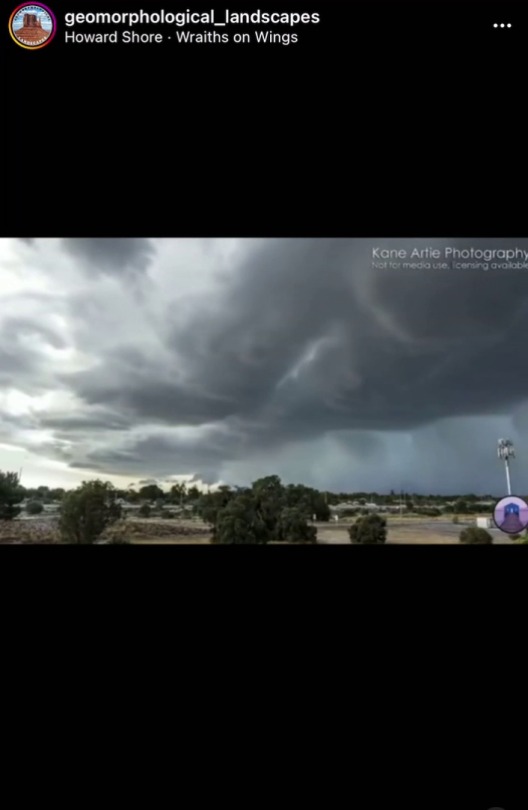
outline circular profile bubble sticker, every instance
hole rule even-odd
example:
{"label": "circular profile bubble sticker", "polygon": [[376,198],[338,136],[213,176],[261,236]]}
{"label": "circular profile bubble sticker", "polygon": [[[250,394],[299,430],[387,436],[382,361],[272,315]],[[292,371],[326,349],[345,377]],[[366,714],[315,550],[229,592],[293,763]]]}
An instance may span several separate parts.
{"label": "circular profile bubble sticker", "polygon": [[516,496],[507,496],[498,501],[494,509],[493,518],[496,526],[502,531],[508,534],[517,534],[528,528],[528,505],[526,501]]}
{"label": "circular profile bubble sticker", "polygon": [[22,4],[13,11],[9,20],[9,30],[12,38],[19,46],[29,50],[36,50],[46,46],[53,40],[57,27],[56,17],[48,6],[40,4]]}

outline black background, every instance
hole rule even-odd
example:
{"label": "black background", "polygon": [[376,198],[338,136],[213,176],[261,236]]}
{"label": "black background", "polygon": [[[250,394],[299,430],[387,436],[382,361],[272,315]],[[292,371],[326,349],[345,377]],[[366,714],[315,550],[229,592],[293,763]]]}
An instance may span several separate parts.
{"label": "black background", "polygon": [[[7,65],[8,93],[6,183],[7,216],[2,220],[3,235],[294,236],[488,235],[521,236],[525,231],[524,211],[514,197],[522,189],[524,41],[528,31],[523,4],[357,2],[231,3],[85,2],[56,2],[51,5],[60,23],[54,42],[36,53],[19,48],[4,29],[2,49]],[[173,40],[157,45],[75,45],[63,43],[64,31],[107,31],[126,27],[64,26],[65,11],[183,10],[189,6],[194,10],[261,10],[320,11],[321,24],[273,29],[299,33],[297,45],[177,45]],[[493,21],[512,21],[512,29],[493,30]],[[39,171],[23,170],[28,156],[35,157]],[[169,27],[150,25],[143,30],[173,33]]]}

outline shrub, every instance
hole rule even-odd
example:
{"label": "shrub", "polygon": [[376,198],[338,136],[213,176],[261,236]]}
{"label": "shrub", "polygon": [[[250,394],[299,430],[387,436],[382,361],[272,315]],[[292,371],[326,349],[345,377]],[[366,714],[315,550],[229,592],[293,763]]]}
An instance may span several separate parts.
{"label": "shrub", "polygon": [[359,518],[348,530],[351,542],[355,544],[382,544],[386,542],[387,532],[387,524],[385,518],[377,514],[372,514],[367,516]]}
{"label": "shrub", "polygon": [[29,515],[34,515],[41,514],[44,510],[42,502],[34,500],[35,501],[29,501],[26,507],[26,513]]}
{"label": "shrub", "polygon": [[85,482],[75,490],[67,494],[62,504],[59,528],[63,542],[79,544],[93,544],[107,527],[116,521],[121,515],[121,508],[116,502],[116,491],[110,482],[95,481]]}
{"label": "shrub", "polygon": [[443,513],[439,508],[435,507],[420,507],[416,509],[417,514],[424,516],[438,517]]}
{"label": "shrub", "polygon": [[454,515],[452,519],[453,524],[459,524],[460,522],[459,516],[458,515]]}
{"label": "shrub", "polygon": [[0,520],[11,520],[18,516],[21,510],[19,505],[23,498],[23,490],[19,484],[19,477],[17,473],[13,472],[0,472]]}
{"label": "shrub", "polygon": [[163,510],[161,513],[161,517],[164,519],[174,519],[175,516],[174,513],[169,511]]}
{"label": "shrub", "polygon": [[138,513],[141,517],[145,517],[146,518],[150,517],[151,513],[151,508],[148,503],[147,505],[146,503],[139,508]]}
{"label": "shrub", "polygon": [[492,536],[488,531],[482,528],[474,527],[468,527],[460,532],[459,541],[464,544],[492,544],[493,541]]}

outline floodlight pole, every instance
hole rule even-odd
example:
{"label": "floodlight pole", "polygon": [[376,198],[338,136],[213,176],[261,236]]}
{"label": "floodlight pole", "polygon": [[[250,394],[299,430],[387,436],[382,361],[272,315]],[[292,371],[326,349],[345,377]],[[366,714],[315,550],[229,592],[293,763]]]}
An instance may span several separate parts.
{"label": "floodlight pole", "polygon": [[509,465],[508,457],[506,455],[505,460],[505,466],[507,485],[507,490],[508,496],[512,496],[511,483]]}
{"label": "floodlight pole", "polygon": [[508,497],[512,495],[509,462],[510,457],[515,458],[515,453],[513,443],[507,439],[500,439],[498,443],[498,457],[504,460],[506,476]]}

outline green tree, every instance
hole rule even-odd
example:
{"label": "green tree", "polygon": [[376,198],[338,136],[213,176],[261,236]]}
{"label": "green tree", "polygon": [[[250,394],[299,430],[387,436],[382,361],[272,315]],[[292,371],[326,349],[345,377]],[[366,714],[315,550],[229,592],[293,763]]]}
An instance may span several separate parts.
{"label": "green tree", "polygon": [[466,500],[460,498],[455,501],[454,507],[454,511],[459,514],[467,514],[469,511],[468,505]]}
{"label": "green tree", "polygon": [[464,544],[492,544],[493,541],[492,536],[489,532],[482,528],[472,526],[466,528],[460,532],[459,541]]}
{"label": "green tree", "polygon": [[286,489],[282,484],[278,476],[273,475],[254,481],[250,492],[255,502],[255,506],[258,515],[265,527],[267,542],[280,539],[279,534],[278,523],[281,512],[287,505]]}
{"label": "green tree", "polygon": [[186,499],[187,491],[185,483],[177,483],[172,486],[170,492],[170,498],[171,502],[176,504],[183,505]]}
{"label": "green tree", "polygon": [[38,500],[34,500],[28,502],[26,506],[26,513],[29,515],[36,515],[42,513],[44,509],[42,502]]}
{"label": "green tree", "polygon": [[265,495],[270,498],[280,499],[284,499],[284,488],[278,475],[270,475],[254,481],[251,488],[253,492],[263,496]]}
{"label": "green tree", "polygon": [[273,542],[298,543],[316,543],[316,528],[308,524],[305,515],[296,507],[282,507],[282,499],[270,497],[276,487],[268,488],[267,484],[247,492],[242,492],[231,498],[225,506],[219,509],[213,532],[213,542],[223,544],[265,544]]}
{"label": "green tree", "polygon": [[20,486],[19,479],[19,475],[15,472],[0,472],[0,520],[12,520],[20,514],[21,509],[19,505],[23,499],[24,495],[24,489]]}
{"label": "green tree", "polygon": [[116,502],[116,491],[111,483],[97,480],[88,482],[83,482],[81,486],[66,495],[62,503],[59,528],[63,542],[79,544],[93,544],[106,528],[121,517],[121,508]]}
{"label": "green tree", "polygon": [[224,507],[219,510],[213,532],[213,542],[223,544],[263,544],[268,542],[271,538],[267,527],[257,509],[256,501],[252,495],[241,495],[230,500]]}
{"label": "green tree", "polygon": [[297,509],[293,507],[289,507],[282,510],[278,522],[278,528],[277,539],[286,543],[294,543],[313,544],[317,542],[317,529],[312,525],[308,524],[304,515]]}
{"label": "green tree", "polygon": [[360,518],[353,524],[349,527],[349,534],[351,542],[355,544],[381,544],[386,542],[387,532],[387,524],[385,518],[377,514],[371,514]]}
{"label": "green tree", "polygon": [[140,488],[139,492],[140,498],[152,502],[154,502],[164,497],[163,490],[155,484],[149,484]]}
{"label": "green tree", "polygon": [[197,506],[198,513],[204,522],[208,523],[213,527],[216,525],[218,516],[221,510],[227,506],[234,496],[234,493],[227,491],[218,491],[205,494],[199,499]]}
{"label": "green tree", "polygon": [[317,521],[329,521],[331,512],[326,499],[326,494],[302,485],[296,485],[290,484],[284,488],[281,497],[285,505],[297,508],[308,518],[312,519],[314,514]]}
{"label": "green tree", "polygon": [[142,504],[138,511],[138,514],[142,517],[148,518],[151,514],[151,508],[149,504],[145,503],[143,504]]}

